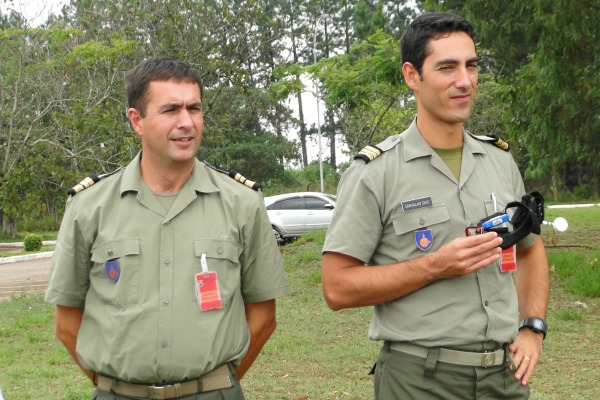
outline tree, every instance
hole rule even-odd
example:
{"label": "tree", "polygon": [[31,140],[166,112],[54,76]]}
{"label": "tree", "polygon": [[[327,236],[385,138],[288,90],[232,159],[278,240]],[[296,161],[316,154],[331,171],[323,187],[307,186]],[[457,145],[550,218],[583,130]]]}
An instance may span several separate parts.
{"label": "tree", "polygon": [[209,114],[206,118],[202,145],[200,149],[200,158],[220,168],[228,170],[233,169],[256,181],[263,182],[282,177],[285,164],[277,161],[281,158],[293,161],[298,155],[293,144],[283,137],[263,130],[261,121],[262,109],[270,106],[271,101],[263,90],[254,89],[255,93],[239,88],[225,88],[223,93],[213,105],[214,110],[219,110],[220,120],[212,120],[214,113]]}
{"label": "tree", "polygon": [[[15,219],[24,216],[35,217],[37,212],[57,215],[56,207],[64,198],[64,189],[60,190],[60,185],[78,182],[86,172],[114,168],[122,159],[119,155],[128,144],[122,140],[127,129],[119,113],[124,111],[121,89],[116,86],[123,81],[121,65],[132,43],[114,41],[112,46],[104,46],[94,42],[79,44],[80,31],[55,25],[47,29],[38,28],[12,29],[0,31],[0,74],[3,78],[0,84],[0,153],[2,160],[0,167],[0,205],[3,211],[5,234],[16,235]],[[35,203],[32,196],[45,201]]]}
{"label": "tree", "polygon": [[323,80],[327,91],[327,102],[339,108],[339,117],[346,140],[351,152],[357,152],[367,144],[376,143],[389,135],[398,133],[408,125],[414,116],[414,109],[410,105],[410,95],[408,89],[402,82],[400,67],[400,52],[396,38],[381,31],[369,37],[367,41],[352,46],[350,53],[322,60],[313,70]]}
{"label": "tree", "polygon": [[541,28],[535,50],[530,56],[530,61],[518,70],[509,96],[513,102],[512,112],[514,120],[511,126],[514,137],[521,131],[523,145],[528,148],[529,161],[527,167],[527,175],[532,178],[552,177],[550,188],[557,199],[559,190],[569,190],[586,185],[590,186],[591,195],[598,195],[600,188],[600,161],[595,157],[589,157],[590,154],[598,154],[600,150],[598,135],[600,131],[600,120],[598,112],[600,108],[600,70],[598,57],[600,50],[598,40],[600,29],[597,22],[600,17],[600,7],[592,1],[573,2],[563,1],[540,1],[537,8],[531,10]]}
{"label": "tree", "polygon": [[587,157],[586,154],[596,154],[600,146],[597,136],[600,126],[598,111],[600,100],[598,56],[600,49],[598,41],[600,9],[596,1],[586,0],[576,2],[540,0],[530,2],[493,0],[484,2],[473,0],[456,0],[452,1],[429,1],[427,6],[459,12],[474,24],[481,52],[485,55],[484,66],[496,76],[501,87],[499,102],[510,105],[503,117],[504,129],[512,141],[522,148],[523,156],[519,161],[528,179],[551,190],[556,200],[560,192],[578,190],[586,196],[597,195],[600,190],[600,164],[595,157]]}
{"label": "tree", "polygon": [[365,0],[360,0],[355,8],[354,15],[354,30],[356,39],[360,41],[364,41],[378,30],[385,30],[390,20],[384,15],[383,4],[382,0],[377,2]]}

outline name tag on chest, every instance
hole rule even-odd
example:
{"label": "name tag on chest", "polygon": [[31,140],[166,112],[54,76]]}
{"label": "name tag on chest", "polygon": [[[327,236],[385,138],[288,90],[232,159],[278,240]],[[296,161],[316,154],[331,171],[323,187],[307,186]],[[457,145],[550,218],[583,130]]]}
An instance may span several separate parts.
{"label": "name tag on chest", "polygon": [[418,198],[416,199],[403,201],[401,202],[403,211],[405,212],[410,211],[416,209],[427,207],[432,207],[433,203],[432,202],[432,198],[431,196],[427,196],[425,197]]}

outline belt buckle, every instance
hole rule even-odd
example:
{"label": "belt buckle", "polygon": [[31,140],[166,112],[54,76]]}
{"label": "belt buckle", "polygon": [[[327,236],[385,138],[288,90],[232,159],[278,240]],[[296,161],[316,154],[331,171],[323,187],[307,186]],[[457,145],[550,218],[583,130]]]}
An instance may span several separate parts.
{"label": "belt buckle", "polygon": [[165,400],[166,398],[166,392],[167,388],[172,385],[162,386],[153,385],[148,387],[149,389],[149,398],[152,400]]}
{"label": "belt buckle", "polygon": [[485,353],[482,353],[481,358],[481,367],[486,368],[490,367],[495,365],[496,359],[496,353],[494,352],[489,352]]}

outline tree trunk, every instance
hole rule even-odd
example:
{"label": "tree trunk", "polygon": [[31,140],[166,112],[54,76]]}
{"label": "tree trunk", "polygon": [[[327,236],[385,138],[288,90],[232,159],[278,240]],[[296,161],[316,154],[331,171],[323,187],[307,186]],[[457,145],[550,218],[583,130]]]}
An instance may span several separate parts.
{"label": "tree trunk", "polygon": [[331,109],[328,109],[327,114],[329,126],[330,138],[330,164],[335,171],[337,169],[336,152],[336,146],[335,137],[336,129],[333,112]]}
{"label": "tree trunk", "polygon": [[300,137],[302,156],[302,163],[303,167],[309,166],[308,165],[307,145],[306,140],[306,126],[304,118],[303,106],[302,101],[301,95],[301,91],[298,91],[297,94],[298,108],[300,124]]}
{"label": "tree trunk", "polygon": [[4,235],[9,237],[11,238],[15,238],[17,234],[17,231],[15,221],[10,217],[6,217],[2,209],[0,209],[0,221],[2,222],[3,230]]}

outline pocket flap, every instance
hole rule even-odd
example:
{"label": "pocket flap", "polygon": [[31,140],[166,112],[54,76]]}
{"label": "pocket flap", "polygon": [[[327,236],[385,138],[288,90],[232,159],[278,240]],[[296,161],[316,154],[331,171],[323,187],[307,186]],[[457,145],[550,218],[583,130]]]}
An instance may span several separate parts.
{"label": "pocket flap", "polygon": [[393,223],[396,234],[399,235],[426,228],[426,227],[441,223],[449,220],[449,215],[445,205],[440,205],[431,207],[418,209],[400,214],[393,219]]}
{"label": "pocket flap", "polygon": [[234,243],[228,240],[212,239],[200,239],[194,241],[194,249],[196,257],[201,257],[202,254],[206,254],[207,258],[227,259],[233,262],[239,262],[238,246]]}
{"label": "pocket flap", "polygon": [[140,251],[139,238],[119,238],[96,244],[92,248],[91,262],[102,263],[111,260],[121,258],[128,255],[138,255]]}

